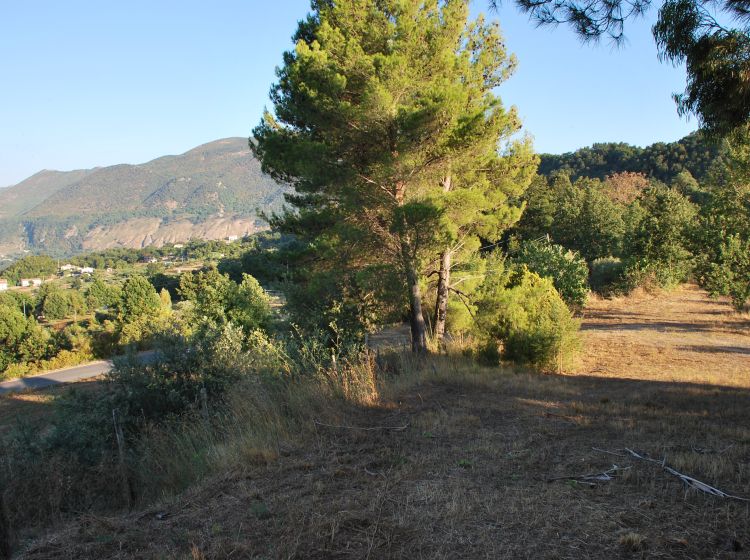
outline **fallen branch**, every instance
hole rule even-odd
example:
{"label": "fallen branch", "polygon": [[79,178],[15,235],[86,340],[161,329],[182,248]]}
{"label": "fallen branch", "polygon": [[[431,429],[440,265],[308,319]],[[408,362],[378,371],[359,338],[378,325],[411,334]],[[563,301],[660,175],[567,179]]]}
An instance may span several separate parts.
{"label": "fallen branch", "polygon": [[[706,494],[721,498],[741,501],[750,502],[750,498],[743,497],[730,494],[687,475],[680,472],[666,464],[666,458],[658,460],[642,455],[629,448],[624,448],[624,451],[637,459],[659,465],[666,472],[680,479],[685,486]],[[593,448],[594,450],[615,455],[619,455],[618,453],[597,448]]]}
{"label": "fallen branch", "polygon": [[595,451],[620,457],[627,457],[627,455],[626,454],[610,451],[595,447],[592,447],[592,450]]}
{"label": "fallen branch", "polygon": [[330,428],[341,429],[347,429],[367,431],[386,430],[398,431],[402,431],[409,427],[409,423],[402,426],[383,426],[365,427],[353,426],[339,425],[335,425],[324,423],[314,420],[314,425],[321,426]]}
{"label": "fallen branch", "polygon": [[658,464],[667,472],[678,478],[688,487],[716,497],[741,501],[750,501],[750,498],[741,497],[729,494],[694,478],[679,472],[666,464],[666,458],[661,461],[658,461],[641,455],[630,449],[626,448],[624,449],[633,456],[639,459],[644,460]]}
{"label": "fallen branch", "polygon": [[630,469],[632,467],[620,467],[613,464],[611,469],[598,473],[582,475],[561,476],[557,477],[548,478],[546,482],[551,482],[559,480],[570,480],[596,487],[596,482],[607,482],[614,480],[615,476],[618,472]]}

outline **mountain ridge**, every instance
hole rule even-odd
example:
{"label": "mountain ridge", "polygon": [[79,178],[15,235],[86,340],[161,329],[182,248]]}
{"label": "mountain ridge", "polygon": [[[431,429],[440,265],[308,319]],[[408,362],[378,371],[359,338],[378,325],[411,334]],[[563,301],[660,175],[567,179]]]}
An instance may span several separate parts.
{"label": "mountain ridge", "polygon": [[[27,252],[44,252],[61,255],[116,246],[131,247],[154,243],[185,241],[190,237],[242,236],[262,228],[257,210],[272,211],[280,207],[286,188],[262,174],[259,163],[249,150],[247,138],[229,137],[202,144],[181,154],[160,156],[141,164],[120,164],[68,171],[42,170],[14,185],[0,189],[0,254],[12,255]],[[147,234],[140,236],[138,230],[148,223]]]}

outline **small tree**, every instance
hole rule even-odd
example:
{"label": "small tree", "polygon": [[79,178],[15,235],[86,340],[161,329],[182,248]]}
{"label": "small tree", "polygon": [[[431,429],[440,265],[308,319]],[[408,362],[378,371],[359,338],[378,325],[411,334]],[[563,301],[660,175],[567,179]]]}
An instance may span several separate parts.
{"label": "small tree", "polygon": [[589,292],[588,281],[589,270],[585,260],[576,253],[566,249],[562,246],[538,241],[529,241],[522,244],[517,255],[513,257],[513,262],[525,266],[531,271],[542,277],[551,279],[555,288],[563,299],[568,305],[579,309],[584,306]]}
{"label": "small tree", "polygon": [[485,356],[492,358],[499,350],[506,359],[527,363],[543,369],[561,369],[569,364],[580,344],[578,333],[579,324],[573,317],[554,287],[550,279],[542,278],[523,267],[512,271],[489,275],[481,290],[477,305],[476,333],[482,343]]}
{"label": "small tree", "polygon": [[123,323],[129,323],[140,317],[157,315],[161,306],[161,301],[153,286],[148,281],[145,277],[139,275],[135,275],[128,278],[123,285],[120,300],[118,306],[118,310],[119,320]]}
{"label": "small tree", "polygon": [[694,227],[697,213],[695,207],[681,193],[662,185],[654,185],[645,191],[639,199],[642,214],[640,219],[626,237],[626,246],[629,264],[628,269],[632,284],[637,284],[650,279],[665,288],[686,280],[692,268],[692,255],[689,249],[691,232]]}

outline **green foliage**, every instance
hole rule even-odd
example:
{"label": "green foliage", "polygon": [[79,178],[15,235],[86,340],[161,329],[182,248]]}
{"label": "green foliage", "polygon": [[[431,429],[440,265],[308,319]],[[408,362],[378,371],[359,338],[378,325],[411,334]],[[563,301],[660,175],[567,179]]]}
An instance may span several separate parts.
{"label": "green foliage", "polygon": [[589,292],[588,283],[589,270],[585,260],[575,253],[559,245],[536,241],[523,242],[518,252],[513,258],[514,263],[527,266],[528,270],[544,278],[550,278],[554,286],[567,305],[579,309],[584,306]]}
{"label": "green foliage", "polygon": [[710,183],[710,201],[701,209],[700,222],[695,238],[697,260],[696,269],[699,283],[713,295],[730,296],[736,309],[743,309],[747,302],[750,282],[750,270],[747,263],[750,240],[750,144],[747,134],[738,133],[728,140],[728,155],[723,165],[716,167]]}
{"label": "green foliage", "polygon": [[192,312],[198,323],[207,323],[213,325],[221,325],[232,322],[241,327],[248,333],[256,329],[269,329],[271,316],[268,298],[260,284],[251,276],[243,274],[242,281],[239,285],[232,281],[228,275],[221,274],[216,267],[208,267],[200,271],[183,274],[180,279],[180,295],[193,304]]}
{"label": "green foliage", "polygon": [[15,308],[10,307],[6,305],[0,305],[0,371],[4,371],[10,364],[14,362],[19,352],[19,348],[27,327],[27,321],[21,312]]}
{"label": "green foliage", "polygon": [[692,254],[689,249],[691,232],[695,226],[697,212],[695,206],[678,192],[665,186],[655,185],[644,191],[638,202],[642,212],[641,218],[634,224],[633,230],[628,232],[626,239],[628,262],[626,276],[631,287],[653,283],[660,287],[670,287],[686,280],[692,269]]}
{"label": "green foliage", "polygon": [[166,288],[162,288],[159,293],[161,304],[162,310],[172,311],[172,302],[171,298],[170,293]]}
{"label": "green foliage", "polygon": [[533,240],[549,235],[553,241],[579,253],[588,261],[605,256],[619,253],[625,228],[623,220],[624,209],[623,205],[612,200],[605,191],[605,187],[598,180],[580,179],[572,184],[566,175],[556,175],[549,183],[539,177],[525,196],[528,211],[522,218],[515,232],[525,240]]}
{"label": "green foliage", "polygon": [[523,268],[508,272],[501,272],[488,276],[477,300],[477,334],[483,342],[484,355],[489,358],[500,349],[504,358],[546,369],[554,369],[568,366],[579,346],[578,332],[579,326],[550,280]]}
{"label": "green foliage", "polygon": [[47,283],[40,286],[37,296],[36,308],[38,313],[48,320],[58,320],[83,314],[86,310],[86,304],[83,298],[79,292],[75,290],[64,290],[54,283]]}
{"label": "green foliage", "polygon": [[99,278],[95,278],[86,291],[86,301],[89,308],[93,310],[104,308],[112,309],[117,307],[121,298],[121,289],[118,285],[110,284]]}
{"label": "green foliage", "polygon": [[48,356],[51,350],[49,333],[38,325],[34,319],[27,319],[20,310],[0,303],[0,374],[7,370],[9,366],[23,362],[39,360]]}
{"label": "green foliage", "polygon": [[268,297],[256,279],[249,275],[243,274],[242,282],[235,288],[231,304],[226,310],[227,319],[243,328],[246,333],[268,328],[271,320],[270,309]]}
{"label": "green foliage", "polygon": [[704,286],[712,293],[716,295],[726,295],[730,297],[736,310],[743,311],[750,296],[750,240],[739,235],[730,235],[725,239],[721,240],[718,245],[718,262],[709,264],[704,280]]}
{"label": "green foliage", "polygon": [[57,272],[57,265],[55,260],[48,256],[42,255],[31,255],[23,258],[13,263],[2,272],[2,277],[6,279],[13,284],[18,284],[22,278],[33,278],[35,277],[46,278],[53,275]]}
{"label": "green foliage", "polygon": [[715,6],[710,7],[700,0],[666,0],[659,11],[659,18],[652,30],[662,57],[674,64],[685,64],[688,79],[685,92],[675,96],[680,114],[693,114],[697,116],[703,129],[722,134],[744,126],[750,118],[750,96],[748,92],[748,78],[744,72],[750,55],[750,29],[747,5],[728,0],[716,4],[730,16],[730,24],[717,22]]}
{"label": "green foliage", "polygon": [[310,243],[318,258],[309,264],[318,272],[336,269],[356,279],[366,292],[375,293],[359,278],[359,272],[389,267],[402,277],[399,303],[408,301],[415,350],[425,350],[426,341],[421,302],[426,263],[444,251],[455,251],[464,242],[477,249],[480,237],[495,239],[519,218],[520,209],[509,202],[527,186],[536,162],[528,141],[509,142],[521,125],[514,109],[506,111],[492,90],[511,74],[516,61],[507,55],[497,27],[480,19],[471,22],[465,2],[384,3],[373,0],[313,4],[313,15],[299,25],[294,52],[286,53],[271,95],[275,114],[266,114],[254,133],[257,143],[251,144],[265,171],[296,188],[286,199],[295,209],[273,219],[273,225]]}
{"label": "green foliage", "polygon": [[605,257],[593,260],[590,266],[589,284],[592,290],[603,295],[609,295],[618,291],[622,285],[625,273],[625,266],[621,259],[614,257]]}
{"label": "green foliage", "polygon": [[721,147],[719,143],[698,133],[694,133],[676,142],[670,143],[656,143],[645,148],[641,148],[623,143],[599,143],[573,152],[560,155],[542,154],[539,170],[540,174],[549,177],[561,172],[570,175],[573,181],[581,177],[595,178],[603,181],[610,175],[626,172],[642,173],[648,177],[670,184],[677,176],[686,171],[699,182],[705,178],[714,162],[720,157]]}
{"label": "green foliage", "polygon": [[119,320],[123,323],[131,323],[141,318],[147,318],[157,315],[161,307],[161,301],[153,286],[148,281],[145,277],[137,275],[132,275],[124,282],[118,306],[118,314]]}
{"label": "green foliage", "polygon": [[5,305],[16,308],[24,313],[28,316],[32,313],[35,307],[35,300],[33,296],[26,292],[14,290],[10,290],[8,291],[0,292],[0,305]]}

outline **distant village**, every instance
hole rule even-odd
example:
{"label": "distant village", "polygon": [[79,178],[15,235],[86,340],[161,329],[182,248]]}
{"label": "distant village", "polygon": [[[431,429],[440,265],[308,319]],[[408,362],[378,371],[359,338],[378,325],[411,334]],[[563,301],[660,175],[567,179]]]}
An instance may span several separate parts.
{"label": "distant village", "polygon": [[[17,284],[12,285],[8,280],[0,278],[0,292],[6,291],[10,289],[33,288],[41,286],[47,279],[36,277],[31,278],[21,278]],[[71,276],[90,276],[94,274],[97,269],[90,266],[79,266],[68,263],[58,266],[58,277]],[[159,258],[152,256],[142,256],[138,262],[147,264],[160,262],[167,266],[175,264],[176,255],[169,255]],[[225,236],[223,242],[229,244],[239,241],[240,237],[236,235]],[[172,249],[183,249],[186,245],[179,243],[172,245]],[[107,267],[106,272],[111,273],[112,269]],[[177,269],[177,273],[181,272],[181,269]]]}

